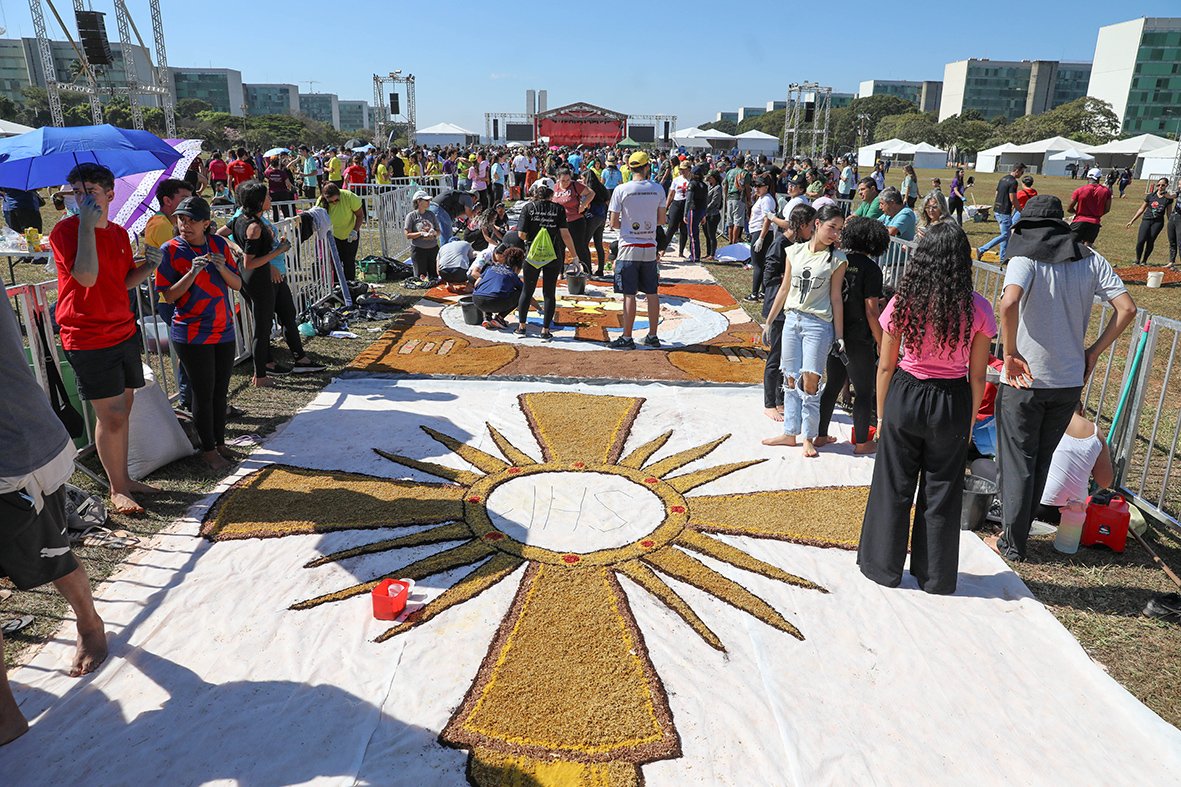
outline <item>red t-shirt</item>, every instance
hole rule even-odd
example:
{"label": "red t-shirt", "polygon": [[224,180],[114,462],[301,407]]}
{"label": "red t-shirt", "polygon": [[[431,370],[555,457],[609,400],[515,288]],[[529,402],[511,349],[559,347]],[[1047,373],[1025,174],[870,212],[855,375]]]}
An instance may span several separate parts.
{"label": "red t-shirt", "polygon": [[554,193],[552,201],[562,205],[566,212],[566,217],[568,222],[576,221],[582,217],[579,209],[581,197],[587,187],[576,181],[572,181],[570,189],[562,189],[560,184],[555,183],[553,187]]}
{"label": "red t-shirt", "polygon": [[1023,187],[1016,192],[1016,199],[1018,211],[1024,210],[1026,204],[1029,199],[1038,194],[1036,190],[1031,187],[1027,188]]}
{"label": "red t-shirt", "polygon": [[347,184],[362,184],[366,182],[367,173],[365,167],[353,164],[346,168],[344,172],[344,178]]}
{"label": "red t-shirt", "polygon": [[210,180],[227,180],[227,166],[224,160],[220,159],[212,159],[209,164]]}
{"label": "red t-shirt", "polygon": [[78,217],[72,216],[57,223],[50,235],[50,242],[58,273],[58,298],[56,312],[63,348],[67,350],[90,350],[111,348],[133,337],[136,328],[124,279],[134,266],[129,236],[122,226],[109,222],[105,228],[95,230],[99,271],[95,285],[86,289],[71,276],[77,252]]}
{"label": "red t-shirt", "polygon": [[254,167],[247,162],[240,160],[236,160],[227,166],[227,170],[231,183],[232,187],[236,189],[240,185],[246,181],[254,178]]}
{"label": "red t-shirt", "polygon": [[1076,189],[1072,195],[1072,200],[1077,201],[1077,208],[1073,221],[1089,223],[1100,224],[1107,202],[1111,195],[1111,190],[1102,184],[1090,183]]}

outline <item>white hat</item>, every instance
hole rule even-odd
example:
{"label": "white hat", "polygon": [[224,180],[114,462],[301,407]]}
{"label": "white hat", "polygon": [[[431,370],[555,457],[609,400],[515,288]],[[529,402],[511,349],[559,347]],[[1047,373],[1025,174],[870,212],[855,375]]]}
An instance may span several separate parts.
{"label": "white hat", "polygon": [[431,198],[427,192],[423,190],[419,190],[414,193],[412,200],[414,202],[421,200],[430,200]]}
{"label": "white hat", "polygon": [[551,178],[547,177],[542,177],[537,180],[534,184],[536,186],[540,185],[552,189],[554,188],[554,182]]}
{"label": "white hat", "polygon": [[1102,169],[1095,167],[1088,170],[1087,175],[1086,174],[1087,179],[1096,180],[1101,180],[1103,176]]}

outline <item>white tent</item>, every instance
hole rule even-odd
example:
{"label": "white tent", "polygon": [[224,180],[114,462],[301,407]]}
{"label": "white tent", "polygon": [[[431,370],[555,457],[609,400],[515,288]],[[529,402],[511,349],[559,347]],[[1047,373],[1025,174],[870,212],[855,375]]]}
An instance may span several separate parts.
{"label": "white tent", "polygon": [[739,150],[746,153],[765,154],[772,156],[779,152],[780,142],[777,137],[757,130],[751,130],[735,136],[735,141]]}
{"label": "white tent", "polygon": [[418,145],[430,147],[456,145],[479,144],[480,136],[477,132],[471,131],[452,123],[443,122],[424,129],[418,130],[416,134],[416,141]]}
{"label": "white tent", "polygon": [[1012,165],[1019,162],[1025,164],[1029,172],[1060,176],[1066,174],[1066,160],[1049,161],[1049,156],[1068,150],[1073,150],[1083,153],[1091,153],[1093,146],[1063,137],[1057,136],[1021,145],[1004,144],[978,153],[976,170],[980,172],[990,172],[1003,171]]}
{"label": "white tent", "polygon": [[896,164],[910,163],[917,169],[941,169],[946,168],[948,155],[946,151],[928,143],[919,143],[917,144],[907,144],[901,147],[897,147],[887,152]]}
{"label": "white tent", "polygon": [[1067,166],[1072,163],[1077,164],[1080,169],[1087,167],[1095,160],[1095,156],[1089,153],[1085,153],[1072,148],[1047,156],[1044,161],[1043,174],[1052,175],[1067,174]]}
{"label": "white tent", "polygon": [[719,130],[713,129],[704,130],[697,127],[691,127],[673,132],[672,138],[675,144],[686,148],[703,149],[709,148],[718,149],[731,149],[734,145],[735,137]]}
{"label": "white tent", "polygon": [[1152,134],[1144,134],[1127,139],[1116,140],[1094,148],[1090,151],[1096,156],[1096,165],[1102,167],[1133,167],[1134,175],[1141,176],[1141,156],[1152,153],[1161,148],[1170,146],[1172,142],[1168,139]]}
{"label": "white tent", "polygon": [[885,155],[899,149],[908,147],[912,144],[897,138],[880,142],[876,142],[859,148],[857,158],[859,166],[872,168],[875,163]]}
{"label": "white tent", "polygon": [[1145,153],[1141,153],[1137,158],[1136,167],[1140,177],[1149,180],[1154,180],[1160,177],[1171,177],[1174,164],[1177,155],[1179,143],[1175,142],[1163,147],[1157,148]]}
{"label": "white tent", "polygon": [[36,130],[34,128],[10,121],[0,120],[0,137],[8,137],[15,136]]}
{"label": "white tent", "polygon": [[978,152],[975,167],[975,172],[988,173],[996,172],[998,163],[1002,155],[1010,153],[1018,149],[1017,145],[1010,143],[1003,143],[1003,144],[984,150]]}

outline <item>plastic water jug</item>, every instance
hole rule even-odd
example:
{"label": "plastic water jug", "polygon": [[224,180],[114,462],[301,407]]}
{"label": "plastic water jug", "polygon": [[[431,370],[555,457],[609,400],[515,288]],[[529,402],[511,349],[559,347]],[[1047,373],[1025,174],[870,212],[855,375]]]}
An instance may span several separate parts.
{"label": "plastic water jug", "polygon": [[1106,492],[1098,492],[1089,499],[1086,511],[1086,521],[1081,540],[1083,546],[1103,545],[1116,552],[1124,552],[1130,521],[1130,509],[1123,497]]}
{"label": "plastic water jug", "polygon": [[1085,506],[1079,501],[1072,501],[1062,509],[1060,522],[1054,542],[1055,550],[1065,554],[1075,554],[1078,550],[1083,528],[1087,516]]}

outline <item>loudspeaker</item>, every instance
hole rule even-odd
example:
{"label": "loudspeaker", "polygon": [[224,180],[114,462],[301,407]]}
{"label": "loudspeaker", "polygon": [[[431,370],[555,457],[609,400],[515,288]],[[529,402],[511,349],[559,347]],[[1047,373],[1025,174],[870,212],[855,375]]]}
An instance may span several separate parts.
{"label": "loudspeaker", "polygon": [[399,101],[399,95],[396,93],[390,93],[390,111],[392,115],[396,115],[400,114]]}
{"label": "loudspeaker", "polygon": [[492,136],[493,140],[499,139],[499,119],[493,119],[492,124],[493,133]]}
{"label": "loudspeaker", "polygon": [[[104,14],[100,12],[86,11],[76,11],[76,18],[79,34],[84,53],[91,66],[107,66],[112,64],[112,52],[105,28]],[[126,68],[133,67],[127,63]]]}
{"label": "loudspeaker", "polygon": [[670,137],[670,122],[665,120],[663,131],[663,140],[667,142]]}

